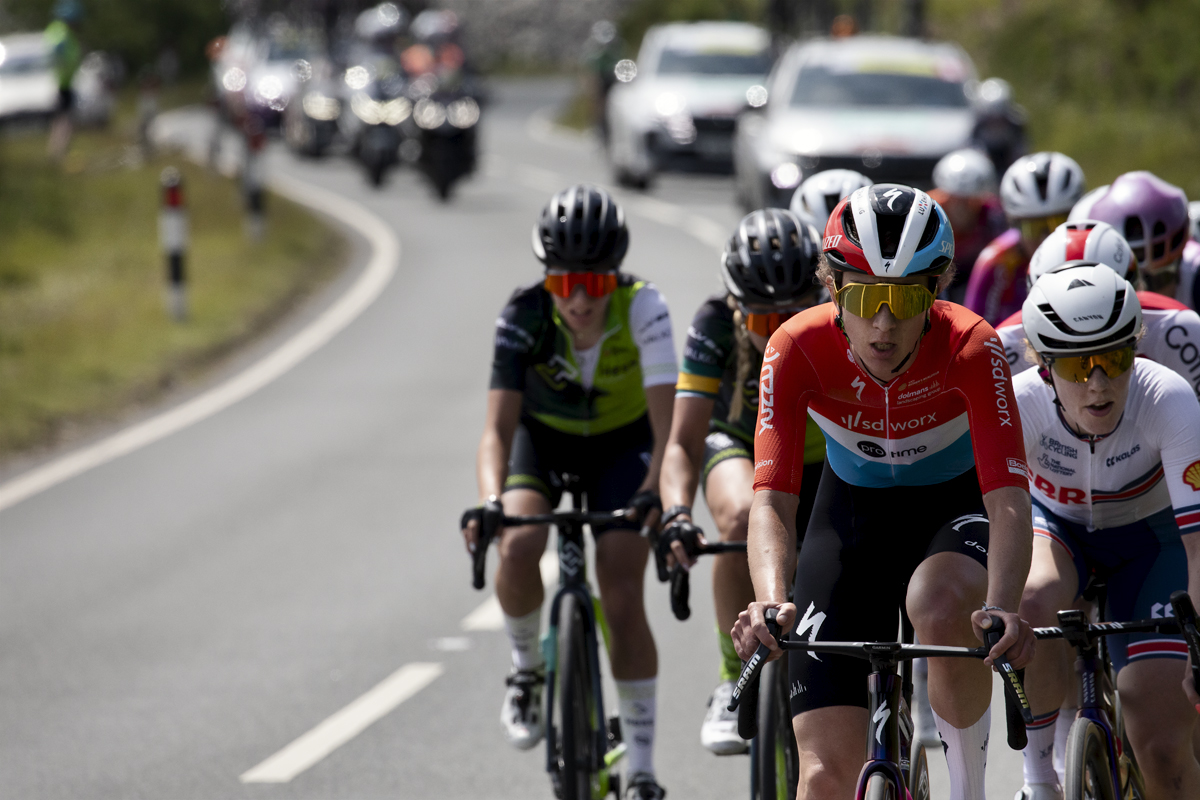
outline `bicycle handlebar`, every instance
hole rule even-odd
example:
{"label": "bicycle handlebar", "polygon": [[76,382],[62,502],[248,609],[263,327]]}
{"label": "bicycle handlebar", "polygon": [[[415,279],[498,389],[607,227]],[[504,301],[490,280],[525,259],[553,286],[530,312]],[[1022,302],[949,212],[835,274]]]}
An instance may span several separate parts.
{"label": "bicycle handlebar", "polygon": [[[906,660],[924,657],[961,657],[986,658],[994,645],[1003,635],[1003,621],[993,616],[993,627],[985,633],[986,646],[971,648],[883,642],[810,642],[780,638],[780,627],[777,621],[778,609],[768,609],[765,618],[768,630],[781,649],[838,654],[870,660],[883,656],[891,660]],[[745,665],[732,693],[729,710],[738,710],[738,734],[745,739],[752,739],[757,732],[758,675],[771,652],[767,644],[761,644]],[[1023,750],[1027,743],[1026,724],[1032,721],[1032,714],[1023,689],[1023,671],[1014,670],[1006,658],[1002,656],[992,661],[1004,679],[1009,746],[1015,750]]]}
{"label": "bicycle handlebar", "polygon": [[[572,509],[548,512],[544,514],[508,516],[504,514],[500,501],[487,501],[481,507],[469,508],[462,514],[460,528],[465,528],[472,519],[479,522],[479,532],[475,547],[471,554],[472,564],[472,585],[477,590],[484,589],[487,552],[492,540],[502,528],[523,525],[575,523],[592,525],[616,522],[634,521],[637,517],[630,508],[606,512],[590,512]],[[648,526],[642,529],[641,535],[648,535]]]}
{"label": "bicycle handlebar", "polygon": [[700,528],[691,523],[685,523],[685,527],[679,535],[665,536],[660,532],[643,529],[650,541],[655,560],[659,582],[670,582],[669,594],[672,611],[678,620],[687,620],[690,616],[689,598],[690,594],[690,573],[678,562],[672,567],[668,567],[667,558],[672,541],[679,540],[687,553],[693,557],[709,554],[718,554],[732,552],[746,552],[746,542],[727,542],[701,543],[698,537],[703,534]]}

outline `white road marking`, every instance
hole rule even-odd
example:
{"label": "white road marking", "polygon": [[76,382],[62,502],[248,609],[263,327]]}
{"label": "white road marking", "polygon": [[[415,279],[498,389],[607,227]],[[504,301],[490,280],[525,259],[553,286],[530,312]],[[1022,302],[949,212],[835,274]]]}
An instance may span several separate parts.
{"label": "white road marking", "polygon": [[[503,629],[503,615],[497,597],[493,594],[463,619],[460,624],[461,629],[465,631],[498,631]],[[553,551],[547,551],[542,557],[539,563],[539,567],[544,585],[548,588],[556,586],[559,575],[559,567],[557,553]]]}
{"label": "white road marking", "polygon": [[324,758],[431,683],[445,671],[441,664],[417,662],[405,665],[376,686],[278,752],[240,776],[242,783],[286,783]]}
{"label": "white road marking", "polygon": [[274,351],[239,374],[185,403],[123,430],[91,445],[67,454],[0,484],[0,511],[80,474],[139,449],[214,415],[261,389],[291,369],[338,334],[376,300],[395,273],[401,252],[400,240],[384,221],[361,205],[320,187],[290,177],[276,176],[270,181],[271,188],[294,201],[339,220],[365,237],[373,250],[369,263],[355,283],[333,304],[308,325]]}

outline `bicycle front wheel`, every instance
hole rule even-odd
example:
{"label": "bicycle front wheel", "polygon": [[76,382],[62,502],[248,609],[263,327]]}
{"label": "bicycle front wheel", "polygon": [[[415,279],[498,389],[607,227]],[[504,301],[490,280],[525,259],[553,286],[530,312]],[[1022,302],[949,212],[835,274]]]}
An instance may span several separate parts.
{"label": "bicycle front wheel", "polygon": [[591,666],[588,658],[586,614],[575,595],[564,595],[560,606],[558,668],[559,716],[558,759],[560,800],[591,800],[593,723],[595,703],[592,694]]}
{"label": "bicycle front wheel", "polygon": [[863,796],[864,800],[899,800],[899,789],[886,773],[876,772],[869,776]]}
{"label": "bicycle front wheel", "polygon": [[1067,743],[1065,800],[1118,800],[1113,780],[1106,737],[1102,728],[1091,719],[1079,718],[1071,727]]}
{"label": "bicycle front wheel", "polygon": [[781,658],[763,666],[761,674],[758,713],[759,732],[752,745],[752,799],[757,800],[790,800],[796,796],[798,776],[798,757],[791,717],[788,690],[787,654]]}
{"label": "bicycle front wheel", "polygon": [[928,770],[928,761],[924,744],[917,742],[911,747],[910,765],[908,779],[908,789],[913,800],[930,800],[930,786]]}

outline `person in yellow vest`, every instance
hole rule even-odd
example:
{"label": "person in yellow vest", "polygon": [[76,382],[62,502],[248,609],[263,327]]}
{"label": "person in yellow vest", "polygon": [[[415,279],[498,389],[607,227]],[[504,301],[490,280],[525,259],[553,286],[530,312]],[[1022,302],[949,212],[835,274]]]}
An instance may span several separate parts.
{"label": "person in yellow vest", "polygon": [[58,87],[58,104],[51,126],[48,144],[49,156],[56,161],[62,161],[69,147],[72,135],[72,113],[75,101],[72,83],[82,62],[83,52],[76,31],[83,18],[83,8],[78,0],[59,0],[54,7],[54,20],[49,24],[44,33],[45,40],[50,50],[54,72]]}
{"label": "person in yellow vest", "polygon": [[[505,515],[545,514],[557,507],[563,492],[559,474],[578,475],[591,512],[635,507],[648,523],[657,521],[659,472],[671,424],[677,368],[669,311],[656,286],[619,270],[630,243],[622,209],[604,189],[576,184],[551,197],[533,231],[533,250],[547,270],[540,281],[515,291],[497,320],[487,415],[477,457],[480,504],[501,499]],[[617,526],[592,526],[596,548],[596,571],[603,609],[611,631],[610,659],[618,695],[618,711],[628,750],[625,800],[661,800],[665,793],[655,779],[652,755],[654,741],[657,652],[645,612],[643,590],[650,545],[637,531]],[[500,716],[508,740],[519,749],[532,748],[543,736],[544,659],[538,641],[544,590],[538,564],[547,544],[547,526],[504,528],[497,543],[500,561],[494,586],[512,645],[513,666]],[[462,529],[470,551],[478,541],[478,516]]]}

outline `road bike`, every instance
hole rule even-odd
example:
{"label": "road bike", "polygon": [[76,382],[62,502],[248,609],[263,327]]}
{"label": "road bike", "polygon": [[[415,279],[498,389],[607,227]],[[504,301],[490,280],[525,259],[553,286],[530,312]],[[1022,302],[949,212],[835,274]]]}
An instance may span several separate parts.
{"label": "road bike", "polygon": [[607,648],[609,633],[599,601],[588,586],[583,527],[617,522],[636,527],[636,514],[630,509],[594,513],[584,510],[584,496],[577,477],[561,474],[562,487],[572,496],[572,508],[543,514],[510,516],[504,514],[498,503],[487,503],[482,510],[470,509],[464,516],[463,527],[471,514],[479,512],[480,537],[473,554],[473,585],[478,589],[483,587],[487,550],[494,533],[505,527],[546,524],[556,527],[560,582],[550,605],[548,628],[541,643],[546,663],[545,721],[546,765],[559,800],[599,800],[610,793],[620,798],[619,774],[614,769],[625,752],[617,716],[606,718],[599,657],[601,636]]}
{"label": "road bike", "polygon": [[[1002,621],[993,616],[993,627],[986,634],[986,646],[973,648],[911,644],[900,642],[812,642],[780,636],[776,609],[769,609],[766,614],[767,628],[782,649],[851,656],[870,661],[871,667],[867,680],[869,726],[867,744],[867,759],[860,773],[855,797],[860,800],[929,800],[928,762],[923,745],[913,740],[914,729],[908,705],[911,700],[911,669],[898,667],[915,658],[942,657],[966,657],[984,659],[1003,634]],[[771,651],[765,644],[760,646],[745,665],[732,696],[730,708],[739,710],[739,734],[746,738],[756,732],[760,702],[756,696],[760,673]],[[1027,739],[1024,725],[1032,719],[1019,674],[1004,657],[993,660],[1004,681],[1009,745],[1014,749],[1024,749]]]}
{"label": "road bike", "polygon": [[[1197,635],[1195,612],[1187,592],[1179,591],[1170,596],[1174,617],[1127,622],[1089,622],[1085,611],[1075,609],[1058,611],[1058,626],[1035,628],[1034,633],[1038,640],[1063,639],[1076,649],[1076,671],[1079,676],[1078,714],[1070,729],[1065,756],[1064,800],[1146,800],[1146,791],[1143,778],[1125,731],[1115,679],[1104,638],[1110,635],[1136,633],[1184,634],[1194,665],[1200,664],[1200,639]],[[1104,608],[1103,587],[1098,587],[1097,606]],[[1192,676],[1200,688],[1196,666]]]}
{"label": "road bike", "polygon": [[[786,653],[782,658],[765,664],[759,681],[766,690],[758,692],[757,717],[762,723],[756,732],[742,737],[749,741],[751,800],[790,800],[795,797],[798,780],[799,760],[791,720]],[[678,539],[691,557],[747,551],[746,541],[702,543],[699,538],[700,529],[693,525],[685,528],[674,538],[652,533],[651,540],[660,582],[670,582],[670,599],[672,610],[678,620],[687,620],[690,616],[689,598],[690,588],[689,572],[677,563],[668,569],[666,556],[673,538]]]}

